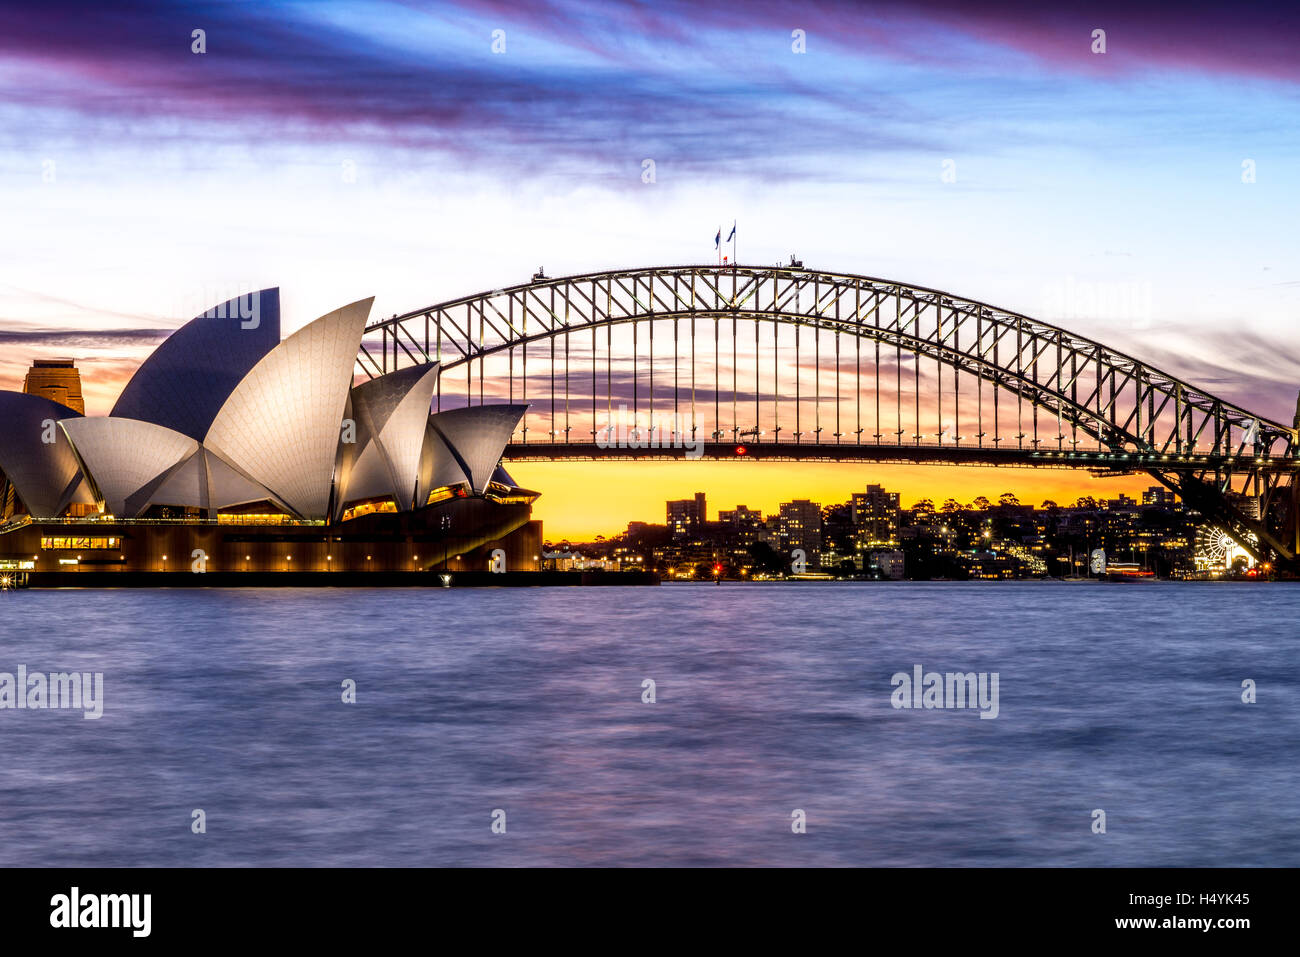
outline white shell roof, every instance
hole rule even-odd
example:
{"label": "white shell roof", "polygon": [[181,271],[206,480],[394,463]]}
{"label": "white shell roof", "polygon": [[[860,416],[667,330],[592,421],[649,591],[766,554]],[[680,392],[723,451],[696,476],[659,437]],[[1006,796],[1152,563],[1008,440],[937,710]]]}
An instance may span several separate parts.
{"label": "white shell roof", "polygon": [[46,424],[82,417],[80,413],[42,396],[10,391],[0,391],[0,471],[4,472],[31,514],[39,518],[56,517],[70,501],[91,502],[80,479],[80,468],[66,435],[58,428]]}
{"label": "white shell roof", "polygon": [[149,496],[149,504],[199,507],[205,511],[266,500],[274,501],[274,496],[262,486],[241,475],[209,449],[200,447],[192,456],[175,469]]}
{"label": "white shell roof", "polygon": [[351,398],[352,416],[357,426],[356,452],[351,461],[344,494],[340,501],[354,501],[392,495],[401,509],[409,509],[416,493],[429,410],[438,374],[438,363],[424,363],[381,376],[353,388]]}
{"label": "white shell roof", "polygon": [[427,456],[423,494],[426,500],[429,490],[467,480],[475,492],[482,494],[495,472],[505,447],[528,407],[524,404],[495,404],[468,407],[437,413],[429,417],[428,438],[431,443],[431,455]]}
{"label": "white shell roof", "polygon": [[279,289],[271,288],[231,299],[194,318],[168,337],[137,369],[109,415],[152,422],[202,441],[219,410],[246,374],[280,342]]}
{"label": "white shell roof", "polygon": [[218,509],[265,500],[276,501],[275,495],[259,483],[242,474],[212,451],[205,448],[204,453],[206,462],[211,508]]}
{"label": "white shell roof", "polygon": [[207,507],[208,498],[206,476],[203,469],[203,448],[198,448],[192,455],[171,471],[161,484],[157,486],[149,496],[149,504],[181,506]]}
{"label": "white shell roof", "polygon": [[373,297],[349,305],[320,318],[285,339],[258,362],[234,390],[216,415],[204,443],[237,469],[260,482],[293,511],[307,518],[327,518],[342,421],[352,380],[354,364]]}
{"label": "white shell roof", "polygon": [[194,454],[199,445],[194,439],[160,425],[139,420],[114,417],[78,417],[61,420],[60,425],[67,435],[108,512],[119,517],[135,517],[146,509],[154,490],[167,479],[172,469]]}
{"label": "white shell roof", "polygon": [[519,488],[518,484],[503,466],[498,466],[491,477],[491,482],[497,483],[514,488]]}

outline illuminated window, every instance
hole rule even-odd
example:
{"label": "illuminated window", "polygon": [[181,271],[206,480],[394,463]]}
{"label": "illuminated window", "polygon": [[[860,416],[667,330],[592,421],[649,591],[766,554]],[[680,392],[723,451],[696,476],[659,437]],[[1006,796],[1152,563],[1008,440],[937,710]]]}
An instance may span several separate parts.
{"label": "illuminated window", "polygon": [[454,486],[445,486],[431,490],[425,504],[426,505],[456,497],[465,497],[467,494],[463,485],[456,485]]}
{"label": "illuminated window", "polygon": [[256,525],[267,524],[284,524],[290,517],[280,513],[218,513],[218,524]]}
{"label": "illuminated window", "polygon": [[397,513],[396,503],[390,498],[385,499],[359,503],[345,509],[341,517],[344,522],[366,515],[376,513]]}
{"label": "illuminated window", "polygon": [[118,537],[41,537],[41,548],[47,550],[72,549],[82,550],[105,549],[118,548],[119,541]]}

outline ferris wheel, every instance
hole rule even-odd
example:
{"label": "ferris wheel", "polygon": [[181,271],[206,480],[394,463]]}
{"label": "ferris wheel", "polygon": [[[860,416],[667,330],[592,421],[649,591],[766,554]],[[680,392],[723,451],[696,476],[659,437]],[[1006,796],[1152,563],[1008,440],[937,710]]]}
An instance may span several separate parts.
{"label": "ferris wheel", "polygon": [[1196,558],[1203,561],[1208,565],[1225,565],[1228,550],[1235,544],[1225,531],[1219,528],[1211,527],[1202,527],[1197,529],[1195,546]]}
{"label": "ferris wheel", "polygon": [[[1254,564],[1253,558],[1248,551],[1222,528],[1211,526],[1202,526],[1197,529],[1195,539],[1195,560],[1201,568],[1229,568],[1238,557],[1246,557],[1250,565]],[[1253,544],[1257,538],[1249,532],[1247,537]]]}

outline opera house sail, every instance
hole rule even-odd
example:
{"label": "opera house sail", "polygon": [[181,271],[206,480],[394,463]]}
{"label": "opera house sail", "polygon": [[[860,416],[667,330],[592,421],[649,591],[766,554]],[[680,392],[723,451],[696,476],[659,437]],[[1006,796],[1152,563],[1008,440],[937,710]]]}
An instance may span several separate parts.
{"label": "opera house sail", "polygon": [[341,307],[281,339],[279,289],[271,288],[221,303],[180,327],[141,364],[107,416],[87,416],[41,395],[0,390],[0,574],[43,575],[217,573],[221,575],[372,575],[487,569],[491,554],[506,554],[515,569],[537,568],[541,527],[530,516],[537,493],[516,487],[499,462],[527,407],[519,404],[487,404],[431,413],[440,367],[432,361],[357,382],[357,360],[372,302],[371,298]]}

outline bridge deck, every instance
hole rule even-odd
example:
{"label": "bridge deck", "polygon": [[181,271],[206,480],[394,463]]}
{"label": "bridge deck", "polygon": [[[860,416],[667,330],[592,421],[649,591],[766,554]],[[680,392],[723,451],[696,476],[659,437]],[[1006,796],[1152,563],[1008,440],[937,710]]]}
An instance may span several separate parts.
{"label": "bridge deck", "polygon": [[[1133,454],[1091,450],[1079,452],[952,445],[907,445],[887,444],[763,442],[704,442],[688,448],[685,444],[650,448],[612,447],[590,442],[515,442],[507,445],[503,458],[508,462],[582,460],[681,460],[870,462],[1082,469],[1118,473],[1150,470],[1201,471],[1261,464],[1255,459],[1204,455]],[[1285,471],[1296,471],[1296,460],[1274,458],[1265,460],[1267,467]]]}

